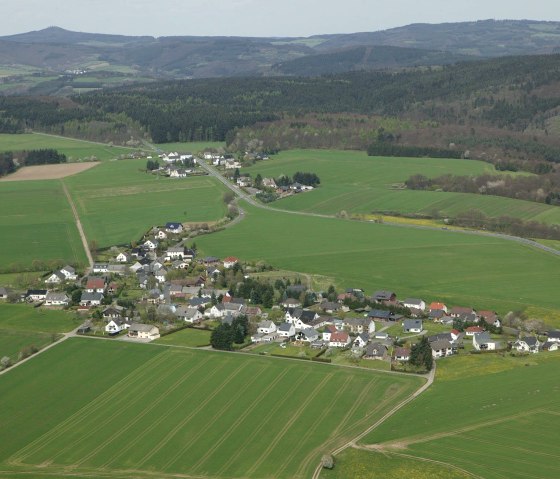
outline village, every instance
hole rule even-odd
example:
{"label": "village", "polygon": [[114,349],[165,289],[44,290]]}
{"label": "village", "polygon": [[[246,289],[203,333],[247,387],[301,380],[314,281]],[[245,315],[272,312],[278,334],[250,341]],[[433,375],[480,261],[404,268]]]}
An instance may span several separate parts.
{"label": "village", "polygon": [[268,354],[360,366],[376,360],[369,367],[418,372],[408,365],[414,346],[422,339],[428,342],[434,359],[460,354],[503,353],[528,354],[559,350],[560,330],[522,332],[504,324],[495,311],[477,310],[469,306],[449,306],[441,302],[427,303],[421,298],[398,298],[396,291],[379,290],[368,296],[361,288],[350,288],[338,292],[332,285],[325,291],[314,291],[298,278],[265,279],[269,266],[246,263],[235,257],[198,257],[195,242],[188,246],[189,229],[179,222],[171,221],[160,227],[154,227],[138,242],[126,249],[114,247],[99,255],[91,270],[82,277],[72,266],[67,265],[48,274],[43,278],[44,288],[13,292],[0,286],[0,300],[27,302],[32,307],[69,309],[84,320],[77,333],[133,341],[149,342],[186,328],[200,329],[212,332],[224,325],[231,325],[240,317],[247,318],[247,328],[239,344],[229,344],[224,348],[264,355]]}

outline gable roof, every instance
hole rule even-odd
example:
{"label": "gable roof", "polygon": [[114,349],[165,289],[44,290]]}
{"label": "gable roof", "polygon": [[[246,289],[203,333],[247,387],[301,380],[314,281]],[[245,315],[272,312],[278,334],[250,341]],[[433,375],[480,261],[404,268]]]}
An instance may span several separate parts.
{"label": "gable roof", "polygon": [[422,329],[422,320],[410,319],[408,319],[403,322],[403,325],[404,329]]}
{"label": "gable roof", "polygon": [[372,343],[367,346],[366,351],[366,356],[377,356],[381,357],[385,355],[387,352],[387,348],[384,344],[378,343]]}

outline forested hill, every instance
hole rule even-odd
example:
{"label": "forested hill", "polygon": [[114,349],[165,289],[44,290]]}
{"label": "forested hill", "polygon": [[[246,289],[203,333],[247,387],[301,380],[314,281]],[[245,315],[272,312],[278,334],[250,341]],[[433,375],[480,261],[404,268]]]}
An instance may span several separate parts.
{"label": "forested hill", "polygon": [[[162,37],[114,35],[74,32],[55,27],[16,35],[0,37],[0,66],[15,76],[36,75],[28,82],[32,88],[38,85],[40,74],[50,78],[51,84],[39,91],[60,94],[61,89],[72,92],[74,78],[65,77],[63,81],[53,82],[52,73],[81,71],[80,83],[86,83],[85,88],[99,88],[110,84],[166,78],[198,78],[240,76],[311,75],[357,70],[398,69],[422,65],[444,65],[469,58],[493,57],[513,55],[548,54],[560,51],[560,22],[487,20],[483,21],[446,24],[414,24],[384,31],[294,38],[182,36]],[[2,92],[20,93],[27,83],[15,80],[11,89],[3,78]],[[111,80],[106,81],[103,76],[83,76],[84,72],[109,75]],[[117,79],[115,73],[122,74]]]}
{"label": "forested hill", "polygon": [[560,104],[560,55],[506,58],[458,64],[440,69],[411,71],[394,74],[357,72],[317,78],[263,78],[217,79],[162,83],[95,93],[79,97],[75,100],[95,111],[112,112],[124,112],[147,128],[156,142],[175,140],[190,140],[204,138],[224,139],[227,132],[233,128],[273,119],[285,114],[296,114],[308,112],[373,114],[415,118],[453,123],[473,123],[522,131],[532,125],[541,126],[546,118],[555,115],[555,110]]}
{"label": "forested hill", "polygon": [[[319,122],[328,115],[361,116],[345,135],[359,140],[337,145],[363,149],[371,139],[371,126],[367,122],[374,117],[398,119],[385,138],[397,142],[406,140],[408,145],[447,147],[450,142],[468,146],[485,141],[489,148],[501,143],[523,152],[523,156],[550,161],[560,161],[556,148],[560,147],[560,54],[501,58],[446,66],[434,69],[424,68],[395,73],[383,72],[357,72],[313,78],[297,77],[241,78],[172,81],[100,91],[73,97],[70,101],[23,98],[0,98],[0,123],[7,132],[29,127],[67,134],[83,134],[96,125],[108,122],[107,131],[121,127],[135,125],[143,129],[155,142],[213,140],[233,141],[243,127],[263,128],[271,122],[287,121],[291,129],[299,130],[299,142],[288,146],[308,146],[302,139],[323,138],[318,130],[308,129],[308,115],[313,114]],[[338,120],[325,136],[334,141],[337,129],[342,124]],[[422,127],[422,135],[413,136],[419,131]],[[317,146],[338,146],[319,143]]]}

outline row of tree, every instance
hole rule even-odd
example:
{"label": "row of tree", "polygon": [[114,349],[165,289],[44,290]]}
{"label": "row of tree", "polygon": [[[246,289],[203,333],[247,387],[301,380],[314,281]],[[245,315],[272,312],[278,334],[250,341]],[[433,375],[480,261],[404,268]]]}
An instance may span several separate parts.
{"label": "row of tree", "polygon": [[295,183],[299,183],[303,185],[315,187],[320,184],[320,179],[317,174],[310,172],[296,172],[292,177],[286,176],[288,175],[283,175],[275,179],[276,184],[279,186],[289,186]]}
{"label": "row of tree", "polygon": [[530,176],[492,175],[486,174],[478,176],[467,176],[445,175],[434,178],[428,178],[423,175],[413,175],[405,183],[409,189],[420,190],[440,190],[448,192],[457,192],[482,194],[507,197],[555,205],[560,205],[560,172],[547,173],[549,174]]}

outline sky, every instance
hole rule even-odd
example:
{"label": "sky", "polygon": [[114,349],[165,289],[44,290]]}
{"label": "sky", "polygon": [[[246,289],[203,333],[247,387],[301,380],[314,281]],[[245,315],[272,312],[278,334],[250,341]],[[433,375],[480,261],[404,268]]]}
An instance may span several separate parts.
{"label": "sky", "polygon": [[309,0],[0,0],[0,36],[57,26],[75,31],[132,35],[168,36],[177,35],[218,36],[309,36],[317,34],[374,31],[415,23],[433,23],[471,21],[483,19],[523,19],[560,21],[560,0]]}

